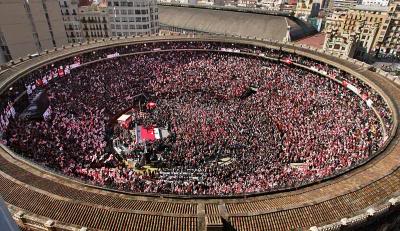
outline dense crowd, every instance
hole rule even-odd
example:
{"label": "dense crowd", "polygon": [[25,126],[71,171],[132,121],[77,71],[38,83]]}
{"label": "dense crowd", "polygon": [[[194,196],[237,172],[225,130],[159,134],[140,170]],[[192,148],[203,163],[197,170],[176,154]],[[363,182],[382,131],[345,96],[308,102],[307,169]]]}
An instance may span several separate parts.
{"label": "dense crowd", "polygon": [[[136,55],[96,62],[75,70],[45,86],[50,99],[52,113],[50,120],[11,120],[5,135],[7,144],[18,153],[64,173],[98,185],[136,192],[168,193],[198,195],[227,195],[267,191],[297,185],[302,182],[313,182],[360,163],[379,149],[385,140],[379,120],[371,109],[362,99],[340,84],[306,70],[282,63],[235,54],[195,51],[171,51]],[[135,106],[134,96],[143,92],[158,105],[146,119],[145,123],[169,128],[171,136],[146,145],[149,149],[161,156],[165,163],[165,168],[149,172],[143,172],[128,168],[122,157],[113,153],[109,140],[112,135],[112,119],[128,108]],[[355,78],[350,81],[367,92],[372,90]],[[390,113],[382,105],[381,116],[390,119]],[[229,158],[229,163],[221,163],[221,158]],[[257,89],[248,95],[250,87]],[[326,66],[313,64],[321,69]],[[384,101],[376,99],[377,105]],[[340,72],[330,73],[340,76]]]}

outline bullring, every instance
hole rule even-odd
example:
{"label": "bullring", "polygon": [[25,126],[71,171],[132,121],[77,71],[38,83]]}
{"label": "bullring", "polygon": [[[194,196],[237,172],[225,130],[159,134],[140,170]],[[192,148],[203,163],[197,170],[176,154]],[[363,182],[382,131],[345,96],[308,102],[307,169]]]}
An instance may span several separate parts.
{"label": "bullring", "polygon": [[[221,59],[220,53],[228,54],[228,61],[239,59],[241,55],[253,56],[256,61],[271,58],[265,63],[259,63],[260,67],[265,65],[267,74],[276,64],[281,69],[293,67],[309,68],[309,73],[319,73],[320,76],[331,77],[330,81],[336,81],[343,89],[355,87],[360,96],[360,101],[369,99],[358,92],[369,91],[367,95],[374,101],[375,110],[369,113],[378,115],[375,123],[381,126],[381,140],[374,150],[374,155],[366,157],[367,163],[357,163],[357,168],[348,172],[338,172],[334,174],[300,184],[291,184],[284,187],[270,187],[274,190],[267,190],[232,193],[205,193],[198,195],[191,193],[164,193],[154,192],[144,193],[115,191],[119,187],[108,190],[49,172],[22,158],[5,147],[2,167],[4,185],[8,185],[1,194],[15,211],[20,210],[26,211],[26,215],[21,216],[21,221],[31,213],[57,221],[53,225],[64,224],[81,226],[97,229],[147,229],[156,230],[165,229],[200,230],[218,228],[245,230],[288,230],[292,228],[308,228],[336,222],[343,218],[354,216],[360,214],[371,206],[385,204],[391,197],[395,197],[398,189],[396,185],[398,158],[393,152],[396,148],[391,140],[396,138],[395,134],[397,127],[396,91],[397,87],[382,76],[350,62],[292,45],[246,39],[198,36],[200,37],[165,37],[133,38],[79,46],[46,54],[15,66],[1,74],[9,74],[3,90],[11,88],[18,92],[18,85],[11,85],[12,75],[19,67],[21,72],[14,76],[20,77],[32,70],[32,65],[23,70],[24,65],[34,61],[39,66],[39,62],[47,56],[57,56],[74,64],[77,58],[84,69],[89,61],[97,61],[111,54],[119,54],[114,59],[124,59],[125,52],[135,47],[144,53],[148,52],[157,53],[169,52],[173,54],[179,50],[189,50],[200,43],[199,51],[189,51],[202,54],[206,50],[215,50],[211,53],[206,52],[206,59]],[[334,66],[351,75],[346,80],[331,74]],[[26,200],[12,200],[16,195],[7,193],[18,188],[18,193],[29,195]],[[46,61],[48,70],[34,73],[34,77],[60,65],[54,58],[52,62]],[[41,203],[50,207],[46,209],[36,209],[33,203]],[[256,84],[258,90],[253,97],[262,93],[262,81]],[[77,210],[76,214],[68,213],[72,207]],[[312,59],[323,61],[314,65]],[[376,93],[381,96],[377,100],[373,97]],[[245,89],[251,84],[247,83],[241,89]],[[161,109],[163,105],[155,99]],[[97,223],[95,217],[103,221]],[[144,220],[151,221],[148,225]],[[41,66],[43,71],[47,66]],[[314,171],[311,166],[308,170]],[[364,85],[360,80],[369,85]]]}

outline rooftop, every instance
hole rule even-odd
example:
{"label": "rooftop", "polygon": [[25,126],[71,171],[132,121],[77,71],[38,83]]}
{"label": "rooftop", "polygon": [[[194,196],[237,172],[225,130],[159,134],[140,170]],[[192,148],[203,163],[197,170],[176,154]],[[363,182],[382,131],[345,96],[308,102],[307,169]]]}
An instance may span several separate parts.
{"label": "rooftop", "polygon": [[353,7],[353,9],[358,10],[368,11],[372,11],[385,12],[389,10],[389,7],[381,6],[373,6],[361,5],[357,5]]}
{"label": "rooftop", "polygon": [[320,33],[307,37],[303,38],[295,42],[298,44],[301,44],[310,46],[318,49],[322,49],[325,39],[325,33]]}
{"label": "rooftop", "polygon": [[283,14],[267,12],[246,11],[221,8],[203,7],[197,7],[178,5],[169,5],[161,4],[159,7],[159,20],[161,25],[166,25],[182,29],[191,30],[208,33],[232,35],[246,37],[254,37],[281,41],[286,37],[288,25],[290,28],[290,35],[292,40],[296,40],[315,33],[315,30],[307,23],[296,18]]}

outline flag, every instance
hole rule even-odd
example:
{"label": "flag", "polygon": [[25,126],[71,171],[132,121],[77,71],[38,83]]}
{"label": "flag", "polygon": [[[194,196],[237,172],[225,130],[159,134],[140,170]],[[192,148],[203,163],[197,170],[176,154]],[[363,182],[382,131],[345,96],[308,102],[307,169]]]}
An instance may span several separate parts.
{"label": "flag", "polygon": [[152,109],[156,108],[156,103],[152,102],[149,102],[149,104],[148,102],[146,106],[148,110],[152,110]]}
{"label": "flag", "polygon": [[361,96],[364,101],[366,101],[368,99],[368,95],[364,93],[365,94],[361,94],[363,95]]}
{"label": "flag", "polygon": [[36,86],[38,87],[43,85],[43,83],[42,79],[37,79],[36,82]]}
{"label": "flag", "polygon": [[63,66],[60,66],[58,70],[58,75],[59,77],[63,77],[64,75],[64,71]]}
{"label": "flag", "polygon": [[284,62],[287,64],[292,64],[292,60],[289,58],[284,58],[283,61]]}

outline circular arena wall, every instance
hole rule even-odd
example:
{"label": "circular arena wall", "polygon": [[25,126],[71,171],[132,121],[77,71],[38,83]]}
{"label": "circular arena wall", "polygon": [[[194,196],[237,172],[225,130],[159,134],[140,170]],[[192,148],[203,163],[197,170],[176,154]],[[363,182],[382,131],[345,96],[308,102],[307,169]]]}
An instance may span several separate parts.
{"label": "circular arena wall", "polygon": [[234,52],[234,44],[243,44],[256,47],[266,47],[314,59],[342,70],[362,80],[378,92],[383,97],[393,114],[393,128],[387,132],[388,138],[381,154],[371,159],[363,165],[319,182],[270,193],[243,195],[227,197],[204,197],[123,193],[86,184],[54,173],[15,154],[5,146],[1,144],[0,157],[0,193],[20,226],[40,230],[73,230],[86,228],[90,230],[292,230],[300,229],[327,230],[356,229],[372,223],[382,215],[398,213],[400,184],[399,153],[397,129],[398,105],[400,95],[396,79],[379,71],[370,71],[369,66],[350,59],[343,59],[321,52],[289,43],[279,43],[246,38],[189,35],[191,36],[140,37],[106,40],[73,46],[42,53],[37,57],[29,57],[10,63],[0,70],[0,84],[2,94],[21,77],[47,64],[89,52],[95,52],[102,49],[139,43],[186,41],[221,42],[233,45],[228,52]]}

